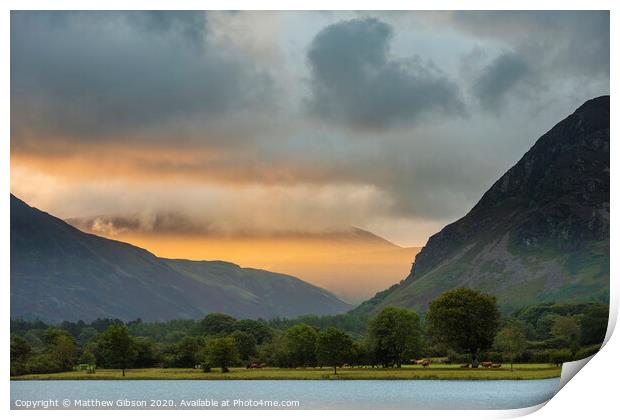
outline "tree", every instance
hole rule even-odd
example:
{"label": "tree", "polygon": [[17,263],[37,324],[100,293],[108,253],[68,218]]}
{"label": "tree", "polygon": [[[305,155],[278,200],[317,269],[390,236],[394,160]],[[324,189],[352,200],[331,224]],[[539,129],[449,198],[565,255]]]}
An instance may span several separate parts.
{"label": "tree", "polygon": [[68,331],[56,328],[48,328],[44,334],[44,341],[47,345],[45,353],[46,352],[50,359],[56,363],[62,371],[67,371],[72,369],[77,360],[77,346],[74,338]]}
{"label": "tree", "polygon": [[478,353],[491,347],[497,330],[500,316],[495,297],[490,295],[465,288],[458,288],[444,293],[436,299],[430,302],[426,319],[429,336],[436,342],[445,344],[457,352],[471,354],[473,366],[478,366]]}
{"label": "tree", "polygon": [[513,369],[513,360],[518,356],[527,348],[527,343],[525,329],[523,323],[513,318],[509,318],[506,322],[506,325],[498,333],[495,338],[495,347],[509,357],[512,372]]}
{"label": "tree", "polygon": [[563,316],[556,319],[551,329],[552,336],[557,339],[562,341],[564,345],[568,346],[571,352],[574,356],[579,346],[581,331],[578,323],[573,317],[567,316]]}
{"label": "tree", "polygon": [[218,335],[225,335],[230,333],[233,329],[234,324],[237,322],[235,318],[231,316],[225,314],[219,313],[212,313],[207,315],[206,315],[200,323],[200,327],[202,331],[205,335],[213,336]]}
{"label": "tree", "polygon": [[284,343],[289,362],[293,367],[302,366],[316,366],[317,362],[316,355],[316,349],[318,334],[316,329],[305,324],[298,324],[286,330],[284,337]]}
{"label": "tree", "polygon": [[256,341],[255,337],[251,334],[247,332],[237,330],[232,333],[231,336],[234,340],[240,357],[242,360],[247,361],[256,354]]}
{"label": "tree", "polygon": [[353,342],[352,338],[345,332],[334,327],[329,327],[319,333],[317,343],[317,358],[320,363],[335,367],[334,368],[334,374],[337,375],[337,366],[342,364],[351,359]]}
{"label": "tree", "polygon": [[550,362],[558,366],[560,366],[564,363],[570,361],[572,358],[571,350],[570,352],[568,349],[555,349],[557,350],[552,350],[550,353]]}
{"label": "tree", "polygon": [[98,334],[98,331],[94,328],[90,327],[86,327],[82,329],[78,335],[78,340],[79,344],[83,346],[94,337]]}
{"label": "tree", "polygon": [[85,350],[82,354],[79,359],[79,363],[82,364],[95,365],[96,363],[96,359],[94,354],[89,350]]}
{"label": "tree", "polygon": [[[141,368],[145,368],[152,367],[158,360],[158,350],[155,344],[152,339],[145,337],[137,337],[133,339],[136,351],[136,358],[134,363],[134,367]],[[138,322],[137,320],[132,322]]]}
{"label": "tree", "polygon": [[377,362],[382,364],[385,367],[394,365],[401,367],[403,362],[408,358],[420,352],[421,348],[421,333],[420,320],[418,316],[415,312],[402,308],[386,307],[375,317],[370,320],[369,325],[369,333],[372,349]]}
{"label": "tree", "polygon": [[371,364],[370,355],[370,351],[369,347],[368,342],[364,341],[365,342],[354,342],[351,348],[351,365],[358,366],[362,366],[366,365]]}
{"label": "tree", "polygon": [[32,349],[29,343],[21,337],[13,334],[10,339],[10,369],[11,375],[20,375],[26,373],[26,364],[32,352]]}
{"label": "tree", "polygon": [[122,369],[122,376],[125,376],[125,370],[133,366],[138,354],[134,341],[129,335],[127,326],[113,323],[100,335],[98,342],[98,350],[104,362],[105,367]]}
{"label": "tree", "polygon": [[590,345],[603,343],[607,330],[608,319],[609,315],[609,307],[601,304],[594,304],[586,310],[581,320],[581,343],[584,345]]}
{"label": "tree", "polygon": [[220,367],[222,372],[227,372],[229,371],[228,367],[238,362],[239,356],[235,340],[231,337],[212,338],[207,344],[205,352],[205,358],[204,367]]}
{"label": "tree", "polygon": [[29,359],[27,366],[27,370],[31,373],[53,373],[62,371],[61,367],[60,367],[56,361],[51,358],[49,354],[44,353],[42,354],[36,355]]}
{"label": "tree", "polygon": [[537,321],[536,319],[535,328],[536,338],[538,339],[545,340],[549,338],[551,331],[553,325],[555,320],[560,316],[554,313],[544,313]]}
{"label": "tree", "polygon": [[233,326],[233,329],[237,331],[241,331],[249,333],[253,335],[256,341],[256,344],[259,345],[263,344],[271,340],[273,336],[273,331],[264,320],[259,320],[246,319],[237,321]]}
{"label": "tree", "polygon": [[190,368],[196,366],[202,358],[202,354],[204,343],[201,338],[189,336],[185,336],[174,346],[173,353],[173,366]]}

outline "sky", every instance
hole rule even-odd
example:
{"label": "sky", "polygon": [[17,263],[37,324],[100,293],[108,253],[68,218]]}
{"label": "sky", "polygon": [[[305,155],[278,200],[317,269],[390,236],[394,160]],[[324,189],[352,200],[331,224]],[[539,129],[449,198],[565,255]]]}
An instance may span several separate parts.
{"label": "sky", "polygon": [[492,184],[532,146],[537,138],[591,97],[609,94],[609,12],[109,12],[11,12],[11,191],[30,204],[63,218],[92,218],[92,230],[111,237],[122,231],[134,234],[273,236],[294,232],[317,234],[359,227],[403,247],[421,246],[445,225],[463,216]]}

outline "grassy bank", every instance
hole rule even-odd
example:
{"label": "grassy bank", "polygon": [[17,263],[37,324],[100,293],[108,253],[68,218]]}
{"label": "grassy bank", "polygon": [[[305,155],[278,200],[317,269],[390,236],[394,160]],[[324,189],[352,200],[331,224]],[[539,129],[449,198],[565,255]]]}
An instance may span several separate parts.
{"label": "grassy bank", "polygon": [[197,369],[170,368],[166,369],[153,368],[147,369],[128,369],[124,378],[120,370],[106,369],[98,369],[93,375],[85,372],[68,372],[49,374],[33,374],[11,377],[11,380],[395,380],[412,379],[478,380],[527,379],[546,379],[560,376],[561,368],[546,364],[520,364],[514,366],[514,370],[510,371],[509,367],[503,367],[499,369],[480,368],[476,369],[462,369],[457,365],[432,365],[426,368],[419,366],[405,366],[401,369],[363,368],[346,368],[338,369],[338,375],[333,375],[333,369],[327,368],[308,368],[288,369],[272,368],[256,369],[234,368],[228,373],[221,373],[218,368],[211,372],[205,373]]}

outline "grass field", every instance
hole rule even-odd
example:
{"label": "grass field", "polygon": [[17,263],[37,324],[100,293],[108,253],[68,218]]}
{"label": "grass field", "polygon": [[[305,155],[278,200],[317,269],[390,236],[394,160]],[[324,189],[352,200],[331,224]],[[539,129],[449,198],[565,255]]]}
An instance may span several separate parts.
{"label": "grass field", "polygon": [[527,379],[546,379],[560,376],[561,368],[548,364],[514,364],[514,371],[510,371],[509,366],[496,369],[479,368],[475,369],[463,369],[456,365],[432,365],[426,368],[419,366],[404,366],[400,369],[391,368],[387,369],[377,368],[346,368],[338,369],[338,374],[334,376],[332,368],[306,368],[290,369],[270,368],[256,369],[234,368],[228,373],[221,373],[218,369],[205,373],[198,369],[168,368],[128,369],[124,378],[120,370],[106,369],[98,369],[93,375],[78,371],[49,374],[34,374],[11,377],[11,380],[393,380],[412,379],[480,380]]}

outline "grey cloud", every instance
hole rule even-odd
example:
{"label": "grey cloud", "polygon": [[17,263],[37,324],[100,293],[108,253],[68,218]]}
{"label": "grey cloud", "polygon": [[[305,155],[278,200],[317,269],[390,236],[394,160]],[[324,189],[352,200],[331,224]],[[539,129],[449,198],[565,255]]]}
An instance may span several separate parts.
{"label": "grey cloud", "polygon": [[524,105],[539,108],[553,98],[551,85],[572,81],[575,99],[585,100],[594,95],[609,94],[609,70],[610,56],[609,11],[503,11],[471,12],[453,12],[448,21],[458,29],[478,37],[490,52],[499,45],[510,52],[501,52],[479,69],[479,73],[469,81],[472,92],[484,109],[493,111],[497,114],[507,102],[526,98]]}
{"label": "grey cloud", "polygon": [[259,104],[263,108],[271,95],[272,79],[241,54],[213,42],[209,37],[205,15],[200,12],[13,12],[11,16],[11,65],[12,115],[14,140],[19,140],[20,128],[39,129],[49,134],[76,136],[86,139],[103,135],[123,135],[154,126],[162,126],[176,119],[214,119],[231,110],[238,111]]}
{"label": "grey cloud", "polygon": [[514,88],[522,81],[527,78],[530,70],[528,65],[519,55],[512,53],[503,53],[495,58],[492,62],[485,67],[475,82],[473,88],[474,94],[484,109],[497,112],[500,110],[510,90]]}
{"label": "grey cloud", "polygon": [[317,34],[310,45],[307,57],[311,72],[311,97],[309,101],[310,109],[321,118],[365,128],[381,129],[394,122],[410,122],[429,112],[452,115],[462,113],[464,109],[457,85],[448,79],[436,66],[415,56],[407,60],[397,59],[390,56],[389,45],[394,32],[390,25],[373,18],[344,21],[330,25]]}
{"label": "grey cloud", "polygon": [[118,235],[126,232],[141,233],[180,234],[200,234],[207,235],[218,232],[215,228],[212,228],[208,222],[204,220],[198,220],[178,212],[158,212],[151,211],[141,214],[119,215],[104,215],[91,217],[67,218],[67,222],[80,229],[86,231],[106,235]]}
{"label": "grey cloud", "polygon": [[[91,161],[94,174],[77,194],[73,189],[57,200],[66,208],[88,204],[88,211],[69,215],[112,213],[122,201],[128,213],[134,208],[157,208],[158,201],[174,203],[171,207],[209,212],[201,222],[212,224],[236,211],[245,212],[239,219],[253,219],[265,197],[237,199],[219,197],[195,203],[204,190],[169,197],[185,183],[169,184],[174,174],[186,174],[194,184],[276,188],[303,192],[283,201],[284,217],[292,213],[291,203],[313,204],[317,197],[304,191],[304,185],[333,187],[336,191],[323,207],[297,211],[304,223],[314,214],[328,214],[327,219],[347,220],[361,206],[356,198],[344,203],[340,189],[343,185],[373,191],[371,207],[360,220],[373,215],[407,217],[446,221],[462,215],[506,169],[528,150],[534,140],[587,99],[605,93],[609,85],[609,29],[607,13],[469,12],[431,21],[425,13],[426,29],[395,40],[393,55],[390,50],[395,33],[391,26],[374,18],[316,24],[302,36],[291,38],[289,31],[306,31],[298,18],[283,27],[280,43],[294,46],[294,57],[272,73],[265,73],[253,57],[213,41],[209,19],[201,13],[129,13],[123,12],[43,13],[12,13],[12,148],[20,143],[18,132],[40,127],[44,134],[33,141],[37,153],[52,154],[49,138],[54,134],[75,136],[61,153]],[[460,89],[438,67],[411,54],[418,42],[452,58],[477,46],[467,76],[459,78]],[[104,170],[89,141],[116,138],[121,142],[130,141],[132,132],[145,141],[137,155],[119,156]],[[114,177],[132,179],[115,164],[122,159],[149,176],[133,181],[152,185],[136,193],[125,183],[101,199],[95,183],[109,184]],[[323,122],[297,113],[299,70],[306,63],[310,72],[309,110]],[[292,106],[281,113],[271,110],[275,74],[291,81],[287,95]],[[159,213],[153,222],[162,230],[196,230],[195,224],[174,223]],[[465,110],[459,92],[467,93],[467,119],[452,118]],[[123,228],[123,221],[102,221],[101,228]],[[193,142],[184,149],[179,140],[186,132]],[[162,146],[165,150],[144,157],[141,153]],[[532,112],[533,102],[546,101],[539,112]],[[182,160],[167,154],[167,149],[181,154]],[[454,38],[466,40],[455,48]],[[350,127],[370,129],[351,133]],[[481,112],[476,102],[484,109],[504,112]],[[148,206],[142,203],[153,196]]]}

